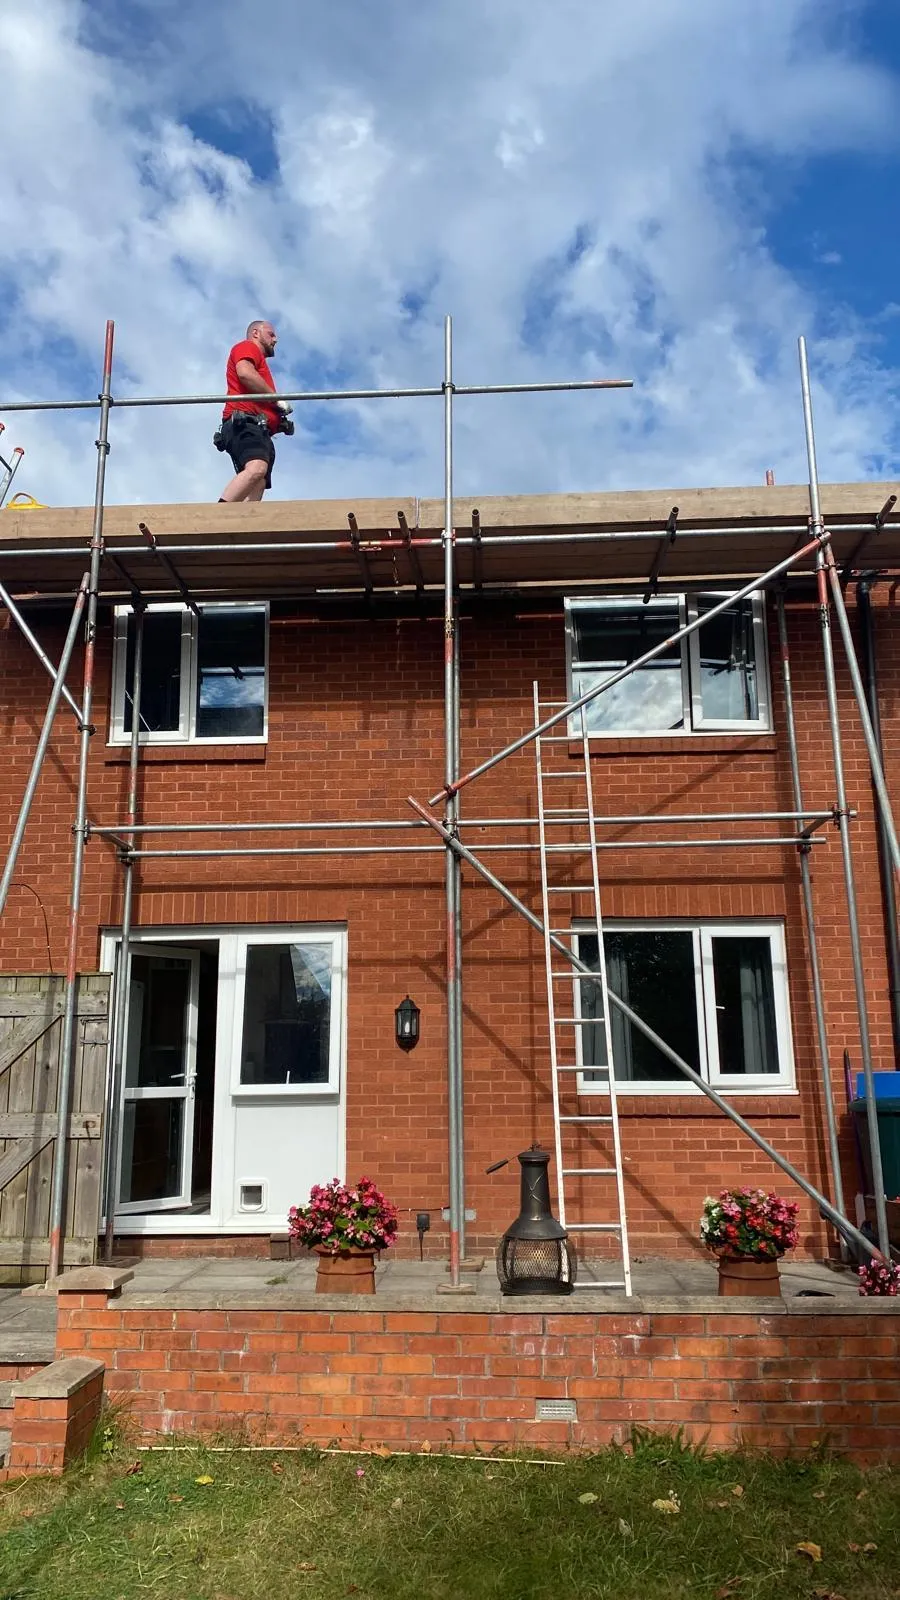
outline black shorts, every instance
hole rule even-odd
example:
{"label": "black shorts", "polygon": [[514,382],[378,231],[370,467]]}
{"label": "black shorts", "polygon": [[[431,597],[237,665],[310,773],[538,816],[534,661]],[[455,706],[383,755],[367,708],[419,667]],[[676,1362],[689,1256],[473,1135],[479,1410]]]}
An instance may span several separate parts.
{"label": "black shorts", "polygon": [[234,413],[222,422],[221,429],[223,444],[232,461],[236,472],[240,472],[250,461],[261,460],[266,461],[268,468],[265,487],[272,488],[271,474],[275,459],[275,451],[273,439],[264,420],[258,420],[249,414]]}

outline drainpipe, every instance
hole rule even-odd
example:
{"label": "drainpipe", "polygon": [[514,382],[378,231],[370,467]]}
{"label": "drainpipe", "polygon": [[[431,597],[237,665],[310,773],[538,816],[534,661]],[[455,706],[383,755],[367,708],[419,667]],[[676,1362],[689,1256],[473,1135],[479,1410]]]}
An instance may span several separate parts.
{"label": "drainpipe", "polygon": [[[900,1067],[900,938],[898,934],[898,907],[890,849],[880,808],[876,807],[879,860],[889,972],[891,1017],[895,1062]],[[866,698],[878,752],[883,762],[883,752],[874,622],[871,600],[872,575],[857,580],[857,603],[860,626]]]}

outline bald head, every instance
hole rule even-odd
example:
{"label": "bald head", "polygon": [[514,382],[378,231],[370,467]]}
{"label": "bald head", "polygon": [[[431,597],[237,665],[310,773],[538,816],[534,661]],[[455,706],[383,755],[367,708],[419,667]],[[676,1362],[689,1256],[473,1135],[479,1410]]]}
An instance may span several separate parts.
{"label": "bald head", "polygon": [[248,326],[246,332],[246,338],[259,345],[264,355],[268,357],[274,354],[277,341],[277,335],[272,323],[264,319],[254,319]]}

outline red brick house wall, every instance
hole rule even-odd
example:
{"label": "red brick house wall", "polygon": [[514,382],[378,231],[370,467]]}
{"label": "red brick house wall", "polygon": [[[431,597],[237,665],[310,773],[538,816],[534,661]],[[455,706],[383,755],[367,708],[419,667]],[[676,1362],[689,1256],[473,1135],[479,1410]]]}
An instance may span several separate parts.
{"label": "red brick house wall", "polygon": [[[444,1248],[440,1209],[446,1201],[443,858],[432,855],[141,862],[137,876],[136,926],[339,921],[348,925],[347,1172],[376,1176],[404,1213],[404,1249],[415,1247],[412,1212],[432,1211],[431,1247]],[[432,620],[306,620],[274,610],[271,631],[268,746],[151,749],[142,755],[140,806],[145,821],[407,818],[409,793],[423,800],[440,786],[443,768],[442,623]],[[517,1208],[511,1171],[486,1178],[488,1162],[552,1135],[541,941],[467,869],[463,880],[467,1203],[478,1212],[469,1241],[489,1247]],[[830,1188],[796,855],[783,847],[602,852],[601,875],[607,917],[781,917],[785,922],[798,1093],[739,1098],[739,1110],[819,1185]],[[727,1182],[783,1183],[772,1165],[704,1100],[660,1096],[620,1101],[632,1245],[638,1255],[691,1251],[703,1196]],[[792,808],[774,615],[769,611],[774,733],[605,742],[594,763],[595,802],[599,813]],[[531,679],[539,678],[543,698],[565,698],[563,610],[519,616],[512,604],[465,614],[461,626],[463,770],[468,769],[531,725]],[[0,971],[60,972],[64,963],[77,741],[74,718],[62,707],[0,935]],[[848,796],[859,812],[853,835],[875,1065],[894,1067],[872,797],[863,742],[836,638]],[[836,1100],[843,1113],[842,1050],[859,1066],[859,1048],[838,839],[830,826],[812,859]],[[46,702],[48,680],[8,621],[0,634],[4,760],[0,769],[0,816],[15,816]],[[816,609],[805,602],[787,607],[806,805],[827,808],[834,796]],[[124,815],[128,752],[107,746],[111,618],[102,612],[89,789],[89,816],[110,824]],[[109,846],[95,838],[87,851],[79,959],[83,971],[97,970],[100,929],[121,919],[121,871]],[[534,756],[529,747],[463,792],[464,817],[534,815]],[[888,780],[900,754],[900,641],[891,591],[875,594]],[[538,856],[512,853],[485,857],[521,898],[539,910]],[[422,1008],[422,1042],[408,1057],[393,1042],[393,1009],[407,989]],[[30,619],[49,654],[60,653],[66,618],[43,610]],[[821,1254],[825,1238],[812,1208],[803,1206],[802,1250]],[[841,1115],[846,1183],[851,1196],[858,1186],[849,1121]],[[473,850],[504,836],[468,831]]]}

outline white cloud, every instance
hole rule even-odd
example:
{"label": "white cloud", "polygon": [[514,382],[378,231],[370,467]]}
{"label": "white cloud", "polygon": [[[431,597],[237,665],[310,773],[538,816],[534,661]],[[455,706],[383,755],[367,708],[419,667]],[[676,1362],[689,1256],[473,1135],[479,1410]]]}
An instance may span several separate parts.
{"label": "white cloud", "polygon": [[[745,162],[800,163],[812,153],[897,147],[896,84],[829,29],[815,0],[535,0],[432,0],[299,8],[294,0],[270,0],[261,32],[249,40],[245,12],[189,0],[107,9],[104,0],[5,0],[0,43],[0,148],[15,155],[0,166],[0,253],[7,399],[95,392],[105,317],[117,319],[116,384],[119,394],[214,392],[221,386],[225,352],[252,314],[277,318],[282,386],[430,385],[441,380],[443,311],[455,314],[457,380],[491,382],[606,375],[635,377],[634,392],[459,402],[456,481],[460,493],[759,481],[772,465],[780,482],[804,478],[795,337],[804,330],[812,343],[822,473],[831,479],[881,474],[897,462],[897,377],[878,363],[886,316],[867,326],[780,267],[766,245],[765,181],[744,182]],[[297,438],[279,446],[278,496],[439,493],[441,435],[438,405],[389,401],[300,412]],[[215,499],[225,473],[210,443],[214,410],[115,413],[108,483],[111,500]],[[92,493],[94,420],[81,416],[6,416],[6,437],[29,451],[18,481],[49,502],[87,501]],[[247,149],[226,154],[195,131],[239,98],[249,101]],[[252,149],[254,116],[269,154]]]}

